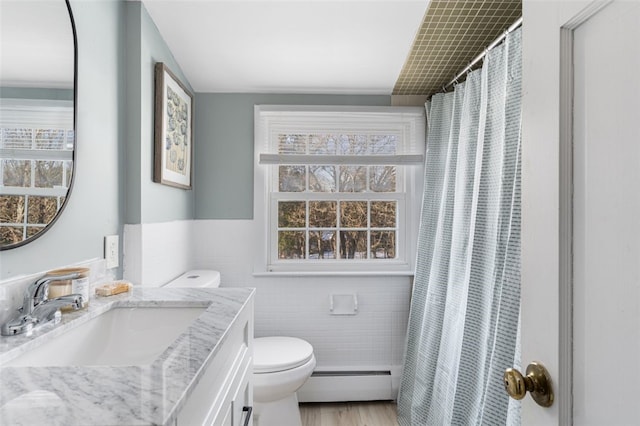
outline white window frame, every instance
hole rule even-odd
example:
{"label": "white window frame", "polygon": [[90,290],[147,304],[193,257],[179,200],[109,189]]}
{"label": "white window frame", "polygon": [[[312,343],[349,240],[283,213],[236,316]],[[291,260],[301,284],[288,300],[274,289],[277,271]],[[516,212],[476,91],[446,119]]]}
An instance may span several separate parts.
{"label": "white window frame", "polygon": [[[254,111],[254,227],[256,239],[254,249],[254,275],[294,274],[329,275],[333,274],[360,275],[412,275],[414,270],[420,208],[422,199],[426,124],[424,107],[368,107],[256,105]],[[367,259],[277,260],[277,225],[277,202],[285,199],[306,200],[367,200],[372,201],[397,200],[397,242],[395,259]],[[287,160],[275,153],[269,135],[284,131],[292,132],[294,128],[330,133],[336,131],[377,132],[400,135],[401,141],[397,155],[387,156],[362,156],[347,159],[348,164],[358,163],[363,165],[394,164],[398,166],[396,178],[398,192],[392,193],[377,192],[337,193],[283,193],[272,191],[278,181],[277,164],[289,163],[304,164],[306,156]],[[325,165],[338,164],[344,159],[328,156],[312,163]]]}

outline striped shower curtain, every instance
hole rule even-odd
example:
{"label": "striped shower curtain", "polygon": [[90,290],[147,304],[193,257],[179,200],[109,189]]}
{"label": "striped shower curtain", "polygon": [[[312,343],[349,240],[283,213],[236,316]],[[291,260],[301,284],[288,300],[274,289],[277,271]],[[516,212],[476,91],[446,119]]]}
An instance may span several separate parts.
{"label": "striped shower curtain", "polygon": [[398,418],[401,426],[435,425],[512,425],[520,423],[520,405],[509,399],[503,388],[502,375],[506,368],[519,365],[520,260],[521,29],[508,35],[504,43],[490,51],[485,58],[482,69],[470,73],[466,81],[458,85],[452,93],[434,95],[428,108],[429,123],[425,183],[415,280],[409,319],[406,355],[398,402]]}

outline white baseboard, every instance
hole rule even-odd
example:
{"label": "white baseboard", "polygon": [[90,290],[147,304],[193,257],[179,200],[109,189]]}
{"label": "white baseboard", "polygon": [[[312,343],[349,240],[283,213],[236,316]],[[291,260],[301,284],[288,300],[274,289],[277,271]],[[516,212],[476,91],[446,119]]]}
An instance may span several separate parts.
{"label": "white baseboard", "polygon": [[397,387],[393,386],[397,382],[392,375],[394,368],[389,371],[361,372],[337,371],[333,372],[329,371],[315,372],[297,392],[299,402],[321,402],[354,401],[395,400],[397,396]]}

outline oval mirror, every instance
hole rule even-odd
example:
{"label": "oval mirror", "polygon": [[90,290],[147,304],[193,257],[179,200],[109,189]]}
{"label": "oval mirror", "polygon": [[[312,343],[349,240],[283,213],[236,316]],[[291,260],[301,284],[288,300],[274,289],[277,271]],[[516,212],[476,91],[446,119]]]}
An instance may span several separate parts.
{"label": "oval mirror", "polygon": [[75,120],[77,54],[75,25],[68,0],[0,0],[0,251],[21,246],[41,236],[59,217],[68,199],[74,176]]}

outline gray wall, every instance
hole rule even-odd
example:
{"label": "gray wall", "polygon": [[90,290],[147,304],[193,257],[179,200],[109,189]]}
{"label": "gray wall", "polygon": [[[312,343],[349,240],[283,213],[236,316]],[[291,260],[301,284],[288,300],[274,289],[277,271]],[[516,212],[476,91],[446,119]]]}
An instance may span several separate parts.
{"label": "gray wall", "polygon": [[154,66],[156,62],[164,62],[181,80],[192,91],[190,85],[142,3],[126,1],[126,41],[125,45],[126,65],[126,94],[127,116],[125,147],[126,154],[125,223],[131,224],[164,222],[174,220],[183,220],[194,219],[194,191],[175,188],[153,182],[154,130]]}
{"label": "gray wall", "polygon": [[266,104],[315,105],[339,105],[390,106],[391,96],[365,95],[306,95],[197,93],[195,105],[195,136],[196,140],[195,153],[195,179],[197,184],[195,188],[195,219],[252,219],[253,215],[254,105]]}
{"label": "gray wall", "polygon": [[124,116],[121,99],[124,88],[121,77],[121,36],[124,32],[122,18],[123,4],[119,2],[71,0],[78,36],[78,90],[76,176],[73,190],[63,214],[49,231],[33,242],[19,248],[0,252],[0,278],[4,278],[33,273],[97,257],[103,257],[103,236],[120,232],[121,227],[120,212],[121,171],[119,167],[119,130]]}

